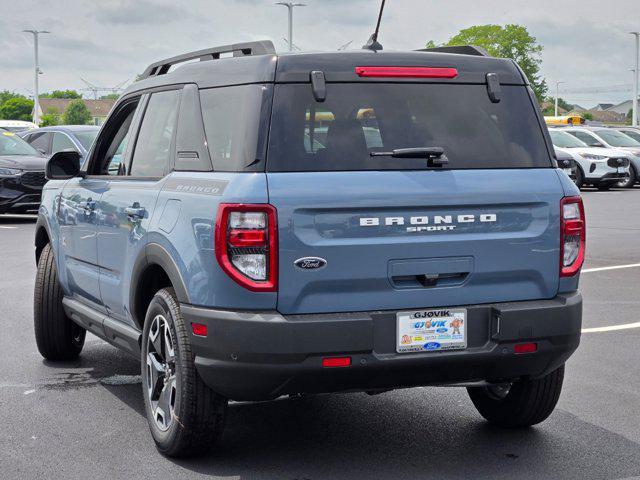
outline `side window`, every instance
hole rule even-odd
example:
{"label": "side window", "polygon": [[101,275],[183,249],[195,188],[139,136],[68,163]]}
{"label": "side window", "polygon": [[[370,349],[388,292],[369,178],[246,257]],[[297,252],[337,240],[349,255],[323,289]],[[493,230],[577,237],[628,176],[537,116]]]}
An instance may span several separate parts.
{"label": "side window", "polygon": [[264,87],[260,85],[244,85],[240,86],[206,89],[200,91],[203,118],[207,142],[214,170],[235,172],[242,171],[255,162],[263,153],[259,151],[259,144],[260,124]]}
{"label": "side window", "polygon": [[591,147],[601,147],[603,146],[596,138],[589,134],[585,132],[579,131],[572,131],[571,134]]}
{"label": "side window", "polygon": [[165,173],[170,160],[172,143],[179,109],[180,91],[175,90],[153,93],[150,98],[141,125],[137,139],[130,169],[130,175],[144,177],[162,177]]}
{"label": "side window", "polygon": [[104,175],[119,176],[126,175],[127,171],[124,157],[128,140],[131,134],[132,124],[139,102],[139,98],[124,105],[109,121],[103,128],[104,135],[101,134],[97,141],[89,171],[93,175]]}
{"label": "side window", "polygon": [[49,147],[50,133],[46,132],[37,132],[29,135],[27,141],[32,147],[45,154],[49,155]]}
{"label": "side window", "polygon": [[57,132],[53,134],[52,153],[55,153],[63,150],[72,149],[77,151],[77,148],[67,135]]}

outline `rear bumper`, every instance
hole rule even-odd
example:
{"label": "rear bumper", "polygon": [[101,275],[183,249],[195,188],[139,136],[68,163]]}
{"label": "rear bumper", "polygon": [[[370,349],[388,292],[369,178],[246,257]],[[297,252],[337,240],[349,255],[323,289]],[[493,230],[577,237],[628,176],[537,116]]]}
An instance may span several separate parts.
{"label": "rear bumper", "polygon": [[[396,312],[390,311],[335,314],[282,315],[276,312],[236,312],[206,309],[182,304],[182,311],[185,321],[207,324],[208,337],[190,336],[198,371],[206,383],[215,391],[233,400],[261,400],[275,398],[283,394],[389,389],[425,385],[448,384],[482,381],[496,382],[524,377],[539,377],[551,372],[566,361],[579,345],[581,327],[582,299],[579,293],[560,295],[550,300],[530,301],[467,306],[467,349],[463,351],[407,354],[396,354]],[[322,358],[337,355],[352,356],[351,367],[329,369],[321,367]],[[515,343],[537,341],[537,353],[519,355],[514,353]]]}

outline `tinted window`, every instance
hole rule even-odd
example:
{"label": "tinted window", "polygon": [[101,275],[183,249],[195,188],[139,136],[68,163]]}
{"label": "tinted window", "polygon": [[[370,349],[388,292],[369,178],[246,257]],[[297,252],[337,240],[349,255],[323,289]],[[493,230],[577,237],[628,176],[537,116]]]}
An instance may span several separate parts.
{"label": "tinted window", "polygon": [[72,149],[77,151],[77,149],[73,142],[71,141],[67,135],[57,132],[53,134],[52,153],[55,153],[63,150]]}
{"label": "tinted window", "polygon": [[49,153],[49,147],[50,133],[44,132],[38,132],[29,135],[28,139],[28,143],[34,148],[47,154]]}
{"label": "tinted window", "polygon": [[596,133],[606,142],[610,145],[616,147],[640,147],[640,143],[639,143],[632,138],[626,134],[613,130],[598,130]]}
{"label": "tinted window", "polygon": [[89,150],[91,146],[99,131],[97,128],[96,130],[82,131],[74,132],[76,139],[81,143],[85,150]]}
{"label": "tinted window", "polygon": [[213,170],[224,171],[241,171],[255,162],[257,158],[259,130],[263,92],[263,86],[257,85],[246,85],[242,86],[208,89],[200,91],[203,118],[209,151],[213,162]]}
{"label": "tinted window", "polygon": [[103,175],[126,175],[126,165],[124,160],[124,156],[128,140],[131,134],[133,120],[139,103],[137,99],[122,106],[104,127],[104,135],[99,139],[94,151],[94,160],[89,168],[92,174]]}
{"label": "tinted window", "polygon": [[569,133],[577,138],[586,144],[590,147],[602,147],[603,145],[592,135],[588,133],[581,131],[570,131]]}
{"label": "tinted window", "polygon": [[130,170],[131,176],[156,177],[163,176],[169,163],[171,152],[171,145],[176,125],[180,95],[180,90],[172,90],[152,94],[148,103],[137,140]]}
{"label": "tinted window", "polygon": [[637,141],[640,142],[640,131],[632,130],[624,130],[623,133]]}
{"label": "tinted window", "polygon": [[309,84],[283,84],[276,86],[269,141],[268,170],[276,171],[422,169],[428,165],[425,159],[371,156],[371,152],[388,152],[399,148],[422,147],[442,147],[450,162],[448,169],[486,168],[551,167],[551,160],[535,110],[524,87],[503,86],[502,102],[491,103],[484,85],[403,84],[337,84],[328,86],[326,102],[319,103],[314,100]]}
{"label": "tinted window", "polygon": [[576,137],[573,136],[565,132],[554,130],[550,130],[550,135],[554,146],[562,148],[584,148],[588,146]]}

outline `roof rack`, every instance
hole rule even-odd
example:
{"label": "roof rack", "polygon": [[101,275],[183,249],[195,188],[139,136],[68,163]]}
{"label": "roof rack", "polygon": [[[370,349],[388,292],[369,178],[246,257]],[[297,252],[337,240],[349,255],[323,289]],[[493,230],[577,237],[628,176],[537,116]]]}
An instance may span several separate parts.
{"label": "roof rack", "polygon": [[460,54],[480,56],[490,57],[491,56],[486,49],[482,47],[469,45],[462,46],[445,46],[429,48],[421,49],[415,51],[430,52],[438,52],[445,53]]}
{"label": "roof rack", "polygon": [[167,74],[171,66],[197,59],[201,61],[215,60],[219,59],[221,54],[228,53],[233,53],[234,57],[275,54],[275,49],[273,43],[269,40],[264,40],[260,41],[248,42],[209,48],[180,55],[156,62],[147,67],[139,79],[141,80],[149,77]]}

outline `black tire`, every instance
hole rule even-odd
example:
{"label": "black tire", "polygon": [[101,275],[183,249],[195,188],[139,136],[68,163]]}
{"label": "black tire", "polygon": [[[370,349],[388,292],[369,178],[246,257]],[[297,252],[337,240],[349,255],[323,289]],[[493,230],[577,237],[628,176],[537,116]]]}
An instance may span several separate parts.
{"label": "black tire", "polygon": [[619,188],[633,188],[633,187],[638,179],[637,177],[637,173],[634,166],[632,164],[629,169],[630,176],[627,180],[623,182],[619,182],[616,186]]}
{"label": "black tire", "polygon": [[584,175],[580,166],[577,166],[576,169],[574,182],[576,186],[580,189],[584,186]]}
{"label": "black tire", "polygon": [[83,348],[86,335],[86,330],[74,323],[66,314],[62,305],[63,291],[58,279],[56,266],[53,253],[49,243],[42,250],[38,263],[34,295],[34,326],[36,343],[39,351],[45,359],[55,361],[72,360],[78,357]]}
{"label": "black tire", "polygon": [[602,185],[598,185],[597,188],[600,191],[608,191],[610,190],[612,186],[609,184],[600,184]]}
{"label": "black tire", "polygon": [[477,410],[487,421],[498,426],[508,428],[524,428],[540,423],[549,417],[555,408],[561,392],[564,374],[564,365],[546,376],[536,380],[526,380],[513,383],[505,396],[497,395],[488,387],[476,387],[468,388],[469,395]]}
{"label": "black tire", "polygon": [[[142,388],[146,414],[151,433],[158,449],[162,454],[172,457],[192,457],[209,452],[224,430],[227,407],[227,400],[214,392],[203,382],[196,369],[187,329],[172,288],[165,288],[157,292],[148,307],[143,332],[141,353],[142,373]],[[172,399],[169,406],[173,411],[168,425],[163,425],[158,420],[158,411],[152,404],[153,376],[147,364],[148,354],[155,354],[156,346],[150,339],[152,327],[157,324],[157,318],[164,318],[163,324],[169,328],[174,355],[168,355],[165,349],[166,366],[175,386],[168,398]],[[165,391],[163,387],[158,397]],[[160,405],[159,398],[156,407]]]}

